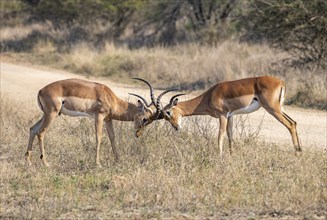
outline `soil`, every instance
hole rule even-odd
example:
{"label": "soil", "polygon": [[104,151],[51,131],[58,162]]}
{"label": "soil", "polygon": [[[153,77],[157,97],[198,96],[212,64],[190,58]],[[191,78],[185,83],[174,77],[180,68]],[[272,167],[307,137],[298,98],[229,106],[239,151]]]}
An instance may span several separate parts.
{"label": "soil", "polygon": [[[24,64],[17,64],[1,61],[1,95],[5,94],[12,98],[30,102],[35,102],[35,108],[38,108],[36,102],[36,96],[39,90],[46,85],[54,81],[69,78],[86,78],[82,76],[59,70],[43,67]],[[304,150],[311,148],[317,148],[327,150],[327,112],[318,110],[306,109],[290,106],[285,106],[284,108],[288,115],[292,117],[297,122],[299,138]],[[256,112],[249,114],[245,125],[248,131],[255,131],[261,123],[259,136],[267,142],[292,146],[291,136],[285,127],[262,108]],[[136,99],[130,96],[127,93],[137,93],[145,97],[149,97],[147,86],[140,86],[121,84],[102,78],[88,78],[88,80],[95,81],[105,84],[109,87],[120,97],[125,99],[129,99],[135,103]],[[187,96],[181,97],[180,100],[187,100],[200,92],[196,92]],[[162,101],[167,102],[168,97]],[[214,124],[216,119],[212,120]],[[156,94],[160,92],[156,90]]]}

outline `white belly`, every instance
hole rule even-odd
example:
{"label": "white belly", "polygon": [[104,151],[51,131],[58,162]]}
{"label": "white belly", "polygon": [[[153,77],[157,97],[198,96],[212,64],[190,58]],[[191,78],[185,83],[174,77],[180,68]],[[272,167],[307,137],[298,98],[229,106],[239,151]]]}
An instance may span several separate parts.
{"label": "white belly", "polygon": [[261,107],[261,105],[259,101],[253,100],[250,105],[240,109],[234,111],[229,113],[227,117],[229,117],[239,114],[248,114],[253,112],[257,110]]}
{"label": "white belly", "polygon": [[79,116],[85,116],[94,118],[94,115],[92,114],[87,113],[87,111],[89,111],[91,109],[95,102],[95,100],[89,99],[84,99],[76,97],[59,97],[59,102],[63,103],[62,104],[60,111],[62,114],[74,117]]}
{"label": "white belly", "polygon": [[94,118],[94,115],[89,114],[85,112],[82,112],[69,110],[64,107],[62,107],[60,112],[65,115],[72,116],[72,117],[81,116],[85,116]]}

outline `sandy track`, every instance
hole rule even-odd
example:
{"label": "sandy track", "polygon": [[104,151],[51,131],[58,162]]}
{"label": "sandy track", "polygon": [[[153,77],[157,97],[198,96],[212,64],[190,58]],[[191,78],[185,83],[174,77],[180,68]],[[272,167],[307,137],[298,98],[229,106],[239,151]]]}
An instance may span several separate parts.
{"label": "sandy track", "polygon": [[[14,99],[23,99],[29,102],[35,102],[36,109],[36,95],[39,89],[51,82],[62,79],[69,78],[83,78],[82,76],[62,71],[42,67],[38,67],[19,65],[5,62],[1,62],[1,95],[6,94]],[[286,106],[285,109],[288,114],[298,123],[298,131],[301,143],[302,143],[304,150],[310,148],[320,148],[326,150],[327,140],[327,112],[315,110],[305,109],[294,107]],[[249,127],[251,127],[254,131],[263,119],[263,121],[259,136],[263,138],[268,142],[291,145],[291,137],[287,130],[262,108],[256,112],[249,115]],[[90,80],[101,82],[107,85],[119,96],[126,99],[129,98],[128,92],[132,92],[137,93],[148,97],[148,91],[146,87],[142,88],[135,88],[135,86],[114,83],[106,79],[95,78]]]}

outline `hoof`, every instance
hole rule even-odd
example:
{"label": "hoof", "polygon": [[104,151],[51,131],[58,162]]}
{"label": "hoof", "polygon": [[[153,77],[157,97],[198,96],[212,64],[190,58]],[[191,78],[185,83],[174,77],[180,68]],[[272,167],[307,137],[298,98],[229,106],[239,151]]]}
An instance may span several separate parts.
{"label": "hoof", "polygon": [[32,164],[30,160],[30,155],[28,151],[25,155],[27,164],[29,165],[27,166],[32,166]]}

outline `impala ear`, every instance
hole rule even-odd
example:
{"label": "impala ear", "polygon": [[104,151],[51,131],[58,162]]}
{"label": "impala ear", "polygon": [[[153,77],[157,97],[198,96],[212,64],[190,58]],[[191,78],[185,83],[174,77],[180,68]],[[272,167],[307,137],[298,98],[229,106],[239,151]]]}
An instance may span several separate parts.
{"label": "impala ear", "polygon": [[138,100],[138,107],[142,112],[143,113],[147,111],[147,112],[152,113],[153,113],[152,109],[148,107],[140,100]]}
{"label": "impala ear", "polygon": [[140,108],[144,113],[145,108],[144,103],[139,100],[138,101],[138,108]]}
{"label": "impala ear", "polygon": [[171,106],[176,106],[178,102],[178,98],[175,98],[173,101]]}

